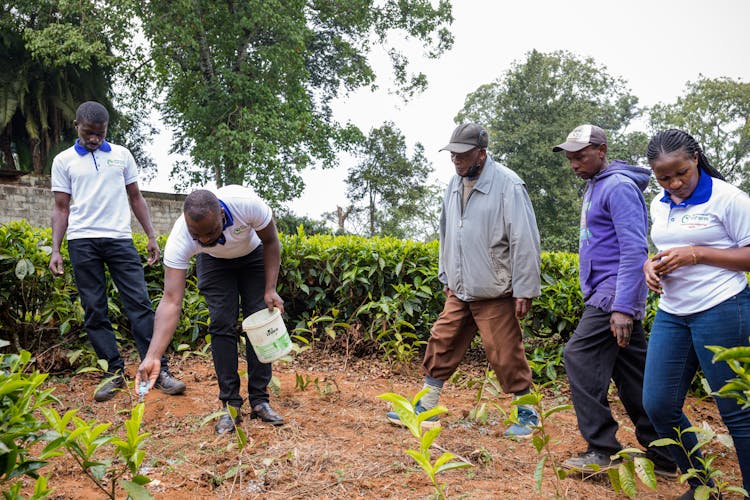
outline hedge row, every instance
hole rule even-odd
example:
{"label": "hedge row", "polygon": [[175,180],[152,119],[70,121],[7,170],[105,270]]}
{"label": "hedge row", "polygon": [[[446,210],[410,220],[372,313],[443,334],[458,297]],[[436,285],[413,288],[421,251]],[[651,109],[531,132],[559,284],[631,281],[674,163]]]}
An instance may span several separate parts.
{"label": "hedge row", "polygon": [[[283,247],[279,292],[285,302],[288,324],[302,342],[351,341],[362,349],[382,348],[382,343],[396,348],[403,344],[421,344],[429,335],[429,327],[442,309],[443,299],[442,285],[437,278],[437,242],[423,243],[386,238],[321,235],[309,236],[301,234],[280,236]],[[48,270],[51,235],[50,229],[32,227],[23,221],[0,225],[0,337],[11,341],[14,348],[37,352],[57,343],[75,343],[82,336],[82,311],[78,301],[66,248],[62,249],[66,265],[64,276],[54,278]],[[536,299],[530,316],[524,320],[524,329],[532,350],[544,337],[558,344],[570,335],[582,311],[581,296],[577,280],[577,254],[545,252],[542,256],[542,296]],[[205,303],[198,293],[192,270],[189,275],[183,312],[174,343],[195,346],[207,335],[208,315]],[[123,340],[129,338],[127,320],[121,310],[114,285],[110,282],[108,289],[110,312],[114,327]],[[148,287],[155,306],[161,297],[163,278],[163,265],[145,266]],[[140,253],[145,256],[146,238],[136,234],[134,241]],[[166,239],[163,235],[158,241],[162,249]]]}

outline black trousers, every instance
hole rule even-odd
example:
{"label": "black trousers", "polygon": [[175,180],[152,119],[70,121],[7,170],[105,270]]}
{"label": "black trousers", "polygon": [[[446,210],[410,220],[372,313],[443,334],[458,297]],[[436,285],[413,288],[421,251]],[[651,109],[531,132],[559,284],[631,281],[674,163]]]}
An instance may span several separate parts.
{"label": "black trousers", "polygon": [[[241,386],[238,370],[238,346],[240,331],[238,327],[239,312],[241,306],[243,318],[266,307],[264,300],[265,280],[262,244],[248,255],[233,259],[225,259],[215,258],[206,254],[199,254],[197,258],[197,272],[199,289],[207,303],[210,316],[211,349],[219,387],[219,398],[223,405],[229,404],[238,408],[244,403],[239,391]],[[272,374],[272,364],[259,361],[248,339],[246,338],[246,354],[248,366],[248,399],[251,406],[268,401],[269,397],[267,390]]]}
{"label": "black trousers", "polygon": [[672,463],[671,459],[664,448],[655,447],[648,449],[649,444],[659,438],[644,409],[642,400],[644,373],[647,345],[641,321],[634,321],[630,344],[625,348],[620,348],[610,328],[610,313],[594,307],[586,306],[580,322],[564,350],[564,360],[579,428],[590,449],[611,454],[623,448],[616,438],[618,425],[612,416],[608,400],[608,391],[610,380],[614,380],[618,393],[627,413],[634,425],[638,442],[648,450],[649,454],[662,463]]}
{"label": "black trousers", "polygon": [[[94,238],[68,240],[68,249],[76,284],[84,311],[84,326],[89,340],[99,358],[107,361],[109,374],[123,372],[124,366],[108,314],[108,303],[105,264],[119,292],[124,311],[129,321],[137,349],[142,360],[146,353],[152,337],[154,313],[147,289],[141,259],[131,239]],[[161,360],[163,369],[167,369],[167,360],[164,355]]]}

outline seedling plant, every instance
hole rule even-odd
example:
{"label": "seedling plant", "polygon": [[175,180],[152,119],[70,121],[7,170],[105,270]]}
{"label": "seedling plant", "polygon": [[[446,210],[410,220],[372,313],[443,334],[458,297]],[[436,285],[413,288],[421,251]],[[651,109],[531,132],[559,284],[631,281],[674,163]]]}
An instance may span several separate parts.
{"label": "seedling plant", "polygon": [[566,471],[559,465],[551,448],[551,438],[547,426],[548,419],[556,413],[571,409],[572,405],[568,404],[558,405],[548,409],[544,407],[542,389],[551,382],[539,386],[535,385],[531,392],[516,399],[511,402],[512,407],[510,420],[505,423],[517,423],[518,406],[525,405],[532,407],[536,410],[539,416],[539,421],[535,428],[532,443],[538,454],[539,458],[534,473],[534,479],[537,490],[541,491],[545,464],[549,464],[554,472],[554,484],[556,497],[561,498],[563,490],[560,480],[566,478]]}
{"label": "seedling plant", "polygon": [[413,397],[411,401],[401,395],[393,393],[380,394],[378,398],[390,402],[394,411],[398,414],[400,420],[409,430],[412,435],[419,441],[419,449],[408,449],[404,452],[412,457],[423,470],[432,482],[437,498],[446,500],[445,485],[438,482],[436,477],[438,473],[450,470],[472,467],[473,465],[464,461],[453,461],[458,457],[452,453],[445,451],[432,463],[430,449],[441,430],[440,426],[433,427],[427,430],[423,429],[422,423],[428,419],[446,412],[447,408],[443,406],[437,406],[416,415],[415,407],[418,401],[430,390],[425,388]]}

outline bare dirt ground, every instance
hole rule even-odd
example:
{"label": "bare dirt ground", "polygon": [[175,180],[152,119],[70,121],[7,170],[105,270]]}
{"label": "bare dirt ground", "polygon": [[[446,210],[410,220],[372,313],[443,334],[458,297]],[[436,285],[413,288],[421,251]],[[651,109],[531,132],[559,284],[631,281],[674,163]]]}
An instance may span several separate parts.
{"label": "bare dirt ground", "polygon": [[[305,499],[310,498],[435,498],[429,479],[403,450],[419,446],[408,431],[390,425],[383,415],[390,407],[376,396],[389,391],[412,397],[421,387],[422,377],[416,364],[410,374],[395,374],[378,359],[348,359],[333,353],[309,351],[296,356],[292,363],[275,363],[274,372],[280,382],[279,392],[271,397],[271,405],[285,417],[286,425],[275,428],[249,418],[249,409],[244,406],[242,426],[248,437],[247,447],[239,451],[234,436],[215,436],[212,422],[203,424],[205,417],[219,409],[217,384],[210,359],[192,356],[187,359],[175,358],[170,369],[189,386],[185,395],[171,397],[155,390],[147,395],[142,432],[152,432],[145,445],[144,473],[154,481],[147,488],[158,499],[223,498]],[[450,409],[442,418],[442,431],[435,443],[473,463],[474,467],[438,474],[449,498],[492,499],[531,499],[556,497],[552,469],[546,468],[541,492],[536,490],[533,477],[538,457],[530,441],[514,441],[502,437],[504,416],[494,408],[488,425],[478,425],[465,418],[475,404],[477,390],[459,382],[445,386],[441,403]],[[98,380],[92,373],[55,381],[55,394],[64,404],[60,411],[78,407],[78,417],[120,424],[129,417],[129,409],[136,399],[123,392],[107,403],[94,403],[92,395]],[[69,457],[58,457],[43,470],[54,490],[50,499],[91,499],[104,497]],[[572,409],[552,416],[549,431],[555,458],[560,461],[585,448]],[[561,481],[563,498],[586,499],[617,498],[605,476],[592,479],[567,478]],[[690,399],[685,409],[695,425],[707,422],[714,430],[725,432],[713,402]],[[740,484],[735,453],[714,442],[709,450],[719,456],[715,463],[732,484]],[[657,492],[639,484],[639,498],[671,499],[684,492],[686,486],[659,477]],[[618,437],[625,446],[637,446],[631,424],[617,398],[612,398],[613,411],[621,425]],[[461,381],[484,379],[484,359],[477,353],[461,366]],[[545,407],[571,402],[566,384],[560,383],[556,392],[545,392]],[[510,408],[509,396],[495,401],[507,412]],[[297,377],[310,382],[305,391],[296,386]],[[135,361],[127,368],[133,377]],[[126,498],[121,489],[117,498]]]}

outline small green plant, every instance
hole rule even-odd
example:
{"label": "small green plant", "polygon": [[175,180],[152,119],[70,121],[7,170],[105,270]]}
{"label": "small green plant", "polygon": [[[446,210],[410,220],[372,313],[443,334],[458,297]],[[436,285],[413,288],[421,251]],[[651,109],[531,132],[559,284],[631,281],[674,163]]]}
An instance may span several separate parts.
{"label": "small green plant", "polygon": [[[225,407],[218,411],[208,415],[202,420],[200,425],[203,426],[209,422],[219,418],[227,414],[227,412],[235,423],[239,410],[231,405],[226,405]],[[247,435],[242,427],[235,424],[234,424],[237,446],[241,452],[247,444]]]}
{"label": "small green plant", "polygon": [[[143,486],[152,480],[138,471],[145,457],[145,452],[141,447],[151,433],[139,433],[143,417],[144,404],[140,403],[131,409],[131,416],[125,423],[125,440],[112,433],[107,433],[112,423],[99,423],[95,420],[86,421],[76,416],[77,409],[70,410],[62,416],[53,408],[42,408],[41,410],[51,429],[44,438],[49,441],[42,453],[47,456],[62,455],[61,447],[71,456],[90,480],[110,499],[116,499],[116,488],[118,484],[132,499],[148,499],[152,498],[148,490]],[[115,458],[100,458],[103,453],[113,454]]]}
{"label": "small green plant", "polygon": [[317,377],[313,380],[319,395],[322,397],[326,397],[331,395],[335,393],[337,394],[341,392],[335,379],[324,378],[319,381]]}
{"label": "small green plant", "polygon": [[718,396],[732,398],[736,399],[739,404],[743,405],[743,409],[750,407],[750,346],[743,346],[728,348],[717,346],[705,346],[714,353],[713,362],[723,361],[727,363],[731,369],[737,376],[731,379],[715,393]]}
{"label": "small green plant", "polygon": [[304,392],[313,381],[311,377],[308,375],[303,376],[298,373],[295,373],[295,388],[300,390],[300,391]]}
{"label": "small green plant", "polygon": [[453,461],[457,456],[452,453],[445,451],[433,462],[431,460],[430,449],[442,429],[438,426],[424,430],[421,423],[432,417],[446,412],[448,408],[437,406],[416,415],[415,407],[418,401],[430,390],[426,388],[414,396],[411,401],[401,395],[393,393],[380,394],[378,398],[390,402],[402,423],[406,426],[414,437],[420,442],[419,450],[409,449],[405,450],[425,472],[431,481],[438,498],[445,499],[445,484],[438,483],[436,476],[441,472],[455,469],[472,467],[473,465],[464,461]]}
{"label": "small green plant", "polygon": [[607,470],[608,477],[611,485],[615,493],[623,493],[630,498],[635,498],[637,494],[636,478],[640,479],[642,483],[651,489],[656,490],[657,485],[653,462],[644,456],[643,452],[639,449],[635,448],[625,448],[614,455],[622,460],[618,466]]}
{"label": "small green plant", "polygon": [[[485,370],[484,376],[481,380],[473,379],[466,381],[463,385],[468,388],[476,388],[475,404],[470,411],[467,419],[478,423],[482,425],[488,425],[489,417],[488,403],[484,400],[488,396],[490,400],[494,400],[502,394],[502,388],[493,370],[488,367]],[[491,401],[491,404],[503,414],[503,420],[507,415],[505,411],[496,401]]]}
{"label": "small green plant", "polygon": [[304,326],[299,326],[293,329],[292,338],[298,341],[302,344],[296,351],[302,352],[308,349],[314,349],[316,343],[322,340],[321,332],[330,338],[335,340],[336,335],[336,331],[334,327],[334,317],[327,315],[314,315],[304,321]]}
{"label": "small green plant", "polygon": [[209,350],[211,346],[211,338],[210,334],[206,334],[204,338],[204,345],[199,349],[191,349],[191,344],[182,343],[177,346],[176,351],[182,353],[182,358],[185,359],[192,355],[198,356],[202,358],[208,358],[210,355]]}
{"label": "small green plant", "polygon": [[566,477],[567,473],[558,463],[551,449],[551,438],[547,426],[548,420],[553,414],[571,409],[572,405],[568,404],[558,405],[548,409],[544,408],[542,390],[548,384],[535,385],[531,392],[516,399],[511,402],[513,406],[510,419],[507,423],[517,423],[518,406],[525,405],[532,407],[536,410],[539,416],[539,420],[532,438],[532,443],[538,454],[539,458],[534,473],[534,478],[537,490],[541,491],[544,468],[546,464],[550,465],[554,473],[554,481],[555,493],[558,498],[562,496],[563,489],[560,481]]}
{"label": "small green plant", "polygon": [[[690,460],[692,467],[678,478],[681,484],[692,478],[697,480],[701,483],[695,491],[695,499],[720,498],[723,494],[731,492],[748,496],[747,491],[740,487],[731,485],[722,479],[725,473],[712,465],[716,458],[715,454],[705,452],[705,447],[718,436],[709,426],[699,427],[693,426],[683,429],[675,428],[676,439],[668,438],[659,439],[651,443],[652,446],[677,446]],[[683,436],[690,433],[696,433],[697,443],[689,450],[685,447]],[[692,461],[693,454],[699,450],[703,453],[703,457],[695,457],[698,463]]]}
{"label": "small green plant", "polygon": [[[42,434],[47,428],[46,422],[37,418],[36,412],[57,401],[52,395],[53,389],[41,390],[41,385],[48,376],[37,371],[29,374],[24,373],[31,361],[31,354],[27,351],[22,351],[18,354],[0,354],[0,486],[6,498],[20,498],[22,482],[17,480],[24,474],[36,480],[31,498],[44,498],[50,491],[47,487],[47,479],[38,473],[51,455],[43,453],[40,457],[31,457],[29,448],[42,438]],[[8,342],[0,339],[0,348],[7,346]]]}

